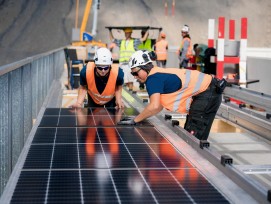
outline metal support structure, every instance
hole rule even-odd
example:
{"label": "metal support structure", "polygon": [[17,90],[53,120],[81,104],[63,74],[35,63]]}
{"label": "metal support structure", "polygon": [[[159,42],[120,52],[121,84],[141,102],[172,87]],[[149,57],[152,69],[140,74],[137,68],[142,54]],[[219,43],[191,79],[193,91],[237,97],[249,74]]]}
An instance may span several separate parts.
{"label": "metal support structure", "polygon": [[222,103],[217,113],[217,115],[224,119],[228,122],[230,122],[236,125],[237,126],[241,127],[252,133],[260,136],[270,141],[271,141],[271,135],[270,137],[271,127],[271,121],[262,117],[256,115],[255,113],[241,109],[239,107],[223,103]]}
{"label": "metal support structure", "polygon": [[98,0],[94,0],[93,11],[93,20],[92,31],[91,33],[93,37],[95,37],[97,33],[96,31],[97,31],[98,14]]}
{"label": "metal support structure", "polygon": [[63,48],[62,48],[31,57],[25,59],[11,64],[5,65],[0,67],[0,87],[1,85],[0,94],[1,99],[0,102],[0,124],[1,128],[0,137],[0,192],[1,195],[12,171],[17,162],[26,141],[46,96],[47,96],[50,88],[54,80],[59,79],[64,68],[65,58]]}
{"label": "metal support structure", "polygon": [[232,87],[226,87],[226,89],[224,91],[224,95],[235,99],[243,101],[248,104],[253,105],[257,107],[262,108],[268,112],[271,113],[271,96],[263,93],[261,93],[244,88],[234,85],[230,86]]}

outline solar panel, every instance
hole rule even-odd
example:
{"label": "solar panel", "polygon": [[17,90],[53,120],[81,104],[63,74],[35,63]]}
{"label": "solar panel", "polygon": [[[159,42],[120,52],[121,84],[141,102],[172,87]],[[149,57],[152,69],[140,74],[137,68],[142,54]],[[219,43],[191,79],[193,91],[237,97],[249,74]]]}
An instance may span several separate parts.
{"label": "solar panel", "polygon": [[[148,122],[144,123],[139,126],[131,127],[116,126],[114,118],[136,112],[131,110],[119,114],[116,110],[111,110],[103,109],[82,109],[82,114],[87,122],[85,127],[78,123],[78,112],[70,109],[46,109],[43,119],[35,134],[10,203],[184,203],[228,203],[227,199],[201,175],[195,167],[188,161]],[[87,121],[92,118],[91,122]]]}

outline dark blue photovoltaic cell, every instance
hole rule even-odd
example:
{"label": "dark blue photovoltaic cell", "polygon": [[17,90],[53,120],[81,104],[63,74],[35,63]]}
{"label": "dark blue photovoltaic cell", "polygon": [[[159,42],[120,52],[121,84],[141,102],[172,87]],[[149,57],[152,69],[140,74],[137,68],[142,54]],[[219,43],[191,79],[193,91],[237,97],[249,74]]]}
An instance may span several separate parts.
{"label": "dark blue photovoltaic cell", "polygon": [[[146,203],[150,204],[151,203],[155,203],[155,201],[151,194],[151,193],[148,188],[143,179],[137,170],[111,170],[113,178],[114,181],[121,201],[123,202],[121,203]],[[145,176],[148,177],[148,175]]]}
{"label": "dark blue photovoltaic cell", "polygon": [[106,162],[105,157],[100,144],[88,143],[90,144],[80,144],[79,146],[79,150],[80,164],[82,169],[88,168],[91,169],[95,168],[99,169],[103,169],[108,168],[108,166]]}
{"label": "dark blue photovoltaic cell", "polygon": [[94,125],[92,126],[113,126],[115,125],[110,116],[108,115],[103,115],[105,116],[96,115],[98,116],[93,116],[94,120]]}
{"label": "dark blue photovoltaic cell", "polygon": [[106,158],[109,168],[136,168],[134,163],[133,163],[132,159],[127,150],[123,144],[114,143],[111,143],[107,144],[102,144],[102,145]]}
{"label": "dark blue photovoltaic cell", "polygon": [[58,116],[60,113],[60,108],[47,108],[44,113],[45,116],[48,115],[46,116],[50,115],[54,115]]}
{"label": "dark blue photovoltaic cell", "polygon": [[48,203],[71,203],[69,204],[81,203],[80,185],[79,176],[79,171],[51,171],[50,183],[48,197]]}
{"label": "dark blue photovoltaic cell", "polygon": [[[167,168],[193,168],[193,166],[178,152],[176,150],[171,144],[167,143],[159,143],[156,148],[155,146],[156,153],[157,155]],[[151,147],[154,145],[150,145]]]}
{"label": "dark blue photovoltaic cell", "polygon": [[79,115],[81,116],[77,116],[77,126],[80,127],[88,127],[86,126],[94,127],[96,126],[94,120],[93,116],[83,115]]}
{"label": "dark blue photovoltaic cell", "polygon": [[48,143],[53,144],[54,142],[55,137],[56,133],[56,128],[37,128],[37,130],[34,137],[32,142],[33,144],[40,143]]}
{"label": "dark blue photovoltaic cell", "polygon": [[197,203],[228,203],[228,202],[207,180],[195,169],[190,168],[192,169],[186,169],[170,170],[178,182],[185,188],[189,195],[193,197],[194,201]]}
{"label": "dark blue photovoltaic cell", "polygon": [[165,168],[165,167],[159,159],[154,153],[148,146],[147,144],[126,144],[128,150],[131,154],[136,163],[139,168]]}
{"label": "dark blue photovoltaic cell", "polygon": [[138,132],[137,129],[138,128],[117,128],[118,133],[119,131],[120,136],[124,142],[125,143],[145,143],[145,142]]}
{"label": "dark blue photovoltaic cell", "polygon": [[78,125],[76,123],[78,122],[75,120],[77,120],[75,116],[60,116],[59,119],[58,127],[74,127]]}
{"label": "dark blue photovoltaic cell", "polygon": [[39,125],[39,127],[57,127],[58,123],[58,120],[59,116],[43,116],[43,117]]}
{"label": "dark blue photovoltaic cell", "polygon": [[12,204],[21,204],[40,203],[44,203],[46,190],[47,186],[49,172],[47,171],[22,171],[18,180],[18,182],[14,191],[11,201]]}
{"label": "dark blue photovoltaic cell", "polygon": [[137,127],[136,129],[142,138],[144,138],[144,141],[148,143],[168,143],[168,142],[155,128],[149,127]]}
{"label": "dark blue photovoltaic cell", "polygon": [[106,128],[97,128],[97,130],[99,137],[101,143],[122,143],[121,138],[120,138],[117,130],[115,129],[117,128],[104,127]]}
{"label": "dark blue photovoltaic cell", "polygon": [[78,169],[79,167],[78,160],[78,156],[77,145],[75,144],[58,144],[60,145],[55,145],[54,152],[52,167],[54,169]]}
{"label": "dark blue photovoltaic cell", "polygon": [[81,127],[83,128],[77,128],[77,133],[78,143],[100,143],[99,140],[99,138],[97,134],[97,128],[85,128]]}
{"label": "dark blue photovoltaic cell", "polygon": [[84,171],[86,170],[81,171],[82,178],[82,182],[84,199],[84,203],[91,203],[95,204],[100,203],[118,203],[118,201],[116,193],[110,176],[110,172],[109,170],[105,170],[99,169],[98,171],[96,170],[92,170]]}
{"label": "dark blue photovoltaic cell", "polygon": [[189,198],[185,192],[181,189],[179,185],[174,179],[170,173],[166,170],[159,170],[151,169],[146,171],[146,175],[143,176],[146,177],[147,182],[151,188],[159,204],[160,203],[193,203],[193,200],[189,199]]}
{"label": "dark blue photovoltaic cell", "polygon": [[56,137],[55,143],[77,143],[76,130],[76,128],[57,128]]}
{"label": "dark blue photovoltaic cell", "polygon": [[31,145],[30,149],[27,156],[23,169],[48,169],[50,168],[50,164],[51,162],[53,145]]}

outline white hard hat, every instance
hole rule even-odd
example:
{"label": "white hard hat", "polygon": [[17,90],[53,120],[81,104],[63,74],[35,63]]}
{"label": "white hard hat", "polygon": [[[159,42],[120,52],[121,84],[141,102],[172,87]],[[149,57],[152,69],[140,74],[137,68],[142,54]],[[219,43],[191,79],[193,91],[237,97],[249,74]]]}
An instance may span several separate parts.
{"label": "white hard hat", "polygon": [[189,30],[189,26],[188,25],[184,25],[181,30],[183,32],[187,32],[188,34]]}
{"label": "white hard hat", "polygon": [[129,65],[131,69],[137,67],[143,66],[147,64],[152,61],[149,55],[148,51],[138,50],[140,51],[136,51],[131,57],[129,61]]}
{"label": "white hard hat", "polygon": [[96,64],[101,65],[112,65],[113,62],[112,55],[109,49],[105,48],[99,48],[96,52],[94,58],[95,65]]}

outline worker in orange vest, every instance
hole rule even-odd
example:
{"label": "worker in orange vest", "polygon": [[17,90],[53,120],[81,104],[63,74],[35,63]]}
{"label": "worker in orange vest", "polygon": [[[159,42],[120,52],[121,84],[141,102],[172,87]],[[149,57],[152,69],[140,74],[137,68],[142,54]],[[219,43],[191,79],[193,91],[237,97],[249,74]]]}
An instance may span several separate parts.
{"label": "worker in orange vest", "polygon": [[182,68],[187,68],[189,60],[192,58],[193,58],[193,46],[191,40],[191,38],[189,34],[189,27],[188,25],[184,25],[181,31],[183,39],[182,40],[179,50],[178,49],[177,53],[179,57],[179,67]]}
{"label": "worker in orange vest", "polygon": [[78,91],[78,95],[77,102],[71,106],[77,108],[82,107],[86,94],[88,94],[88,107],[108,107],[125,108],[121,97],[122,93],[123,78],[124,74],[122,70],[117,66],[112,66],[113,61],[111,52],[106,48],[99,48],[96,52],[94,58],[94,62],[90,62],[85,66],[82,69],[80,73],[80,86]]}
{"label": "worker in orange vest", "polygon": [[166,40],[166,34],[163,32],[161,32],[159,36],[159,38],[154,47],[155,52],[157,57],[156,62],[158,67],[162,67],[164,68],[166,67],[167,59],[168,42]]}
{"label": "worker in orange vest", "polygon": [[160,112],[164,108],[170,111],[174,111],[183,114],[188,113],[184,128],[185,129],[197,138],[201,140],[207,140],[211,127],[217,111],[221,103],[222,98],[221,94],[225,88],[226,82],[225,80],[219,80],[207,74],[202,73],[196,70],[169,68],[165,69],[153,66],[150,53],[146,51],[136,51],[131,57],[129,63],[132,72],[131,73],[135,78],[142,82],[145,82],[148,94],[150,98],[150,102],[141,113],[134,118],[131,117],[122,119],[118,124],[123,125],[135,125],[139,122]]}

